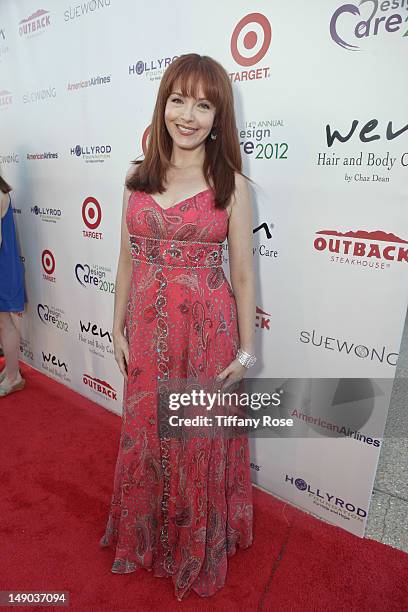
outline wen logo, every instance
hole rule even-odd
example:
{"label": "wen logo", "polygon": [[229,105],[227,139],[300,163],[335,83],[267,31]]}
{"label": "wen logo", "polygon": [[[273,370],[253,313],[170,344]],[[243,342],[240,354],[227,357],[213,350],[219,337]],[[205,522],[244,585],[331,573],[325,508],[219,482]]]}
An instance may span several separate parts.
{"label": "wen logo", "polygon": [[46,363],[50,363],[51,365],[56,366],[60,368],[64,368],[66,373],[68,370],[68,368],[65,362],[61,362],[56,356],[51,354],[51,353],[46,354],[42,352],[43,361]]}
{"label": "wen logo", "polygon": [[[335,129],[332,131],[330,124],[326,125],[326,138],[328,147],[332,146],[335,139],[343,143],[348,141],[353,135],[358,125],[359,121],[355,119],[352,123],[351,127],[348,133],[343,136],[340,132]],[[378,122],[375,118],[363,125],[359,132],[359,138],[361,142],[365,143],[380,139],[382,137],[378,134],[374,134],[370,136],[367,136],[368,133],[373,131],[378,125]],[[386,129],[385,136],[388,141],[395,139],[408,130],[408,124],[395,132],[393,130],[393,126],[392,121],[389,121]]]}

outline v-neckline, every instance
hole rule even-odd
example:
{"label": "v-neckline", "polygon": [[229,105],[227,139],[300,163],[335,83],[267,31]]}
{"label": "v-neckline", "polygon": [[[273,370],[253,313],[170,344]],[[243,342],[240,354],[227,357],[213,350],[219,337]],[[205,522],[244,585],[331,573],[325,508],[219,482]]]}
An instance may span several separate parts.
{"label": "v-neckline", "polygon": [[153,203],[157,206],[164,212],[165,212],[189,200],[193,199],[198,196],[209,191],[212,191],[212,188],[207,188],[205,189],[200,191],[195,194],[184,199],[176,203],[169,207],[164,208],[155,200],[151,194],[147,194],[150,198]]}

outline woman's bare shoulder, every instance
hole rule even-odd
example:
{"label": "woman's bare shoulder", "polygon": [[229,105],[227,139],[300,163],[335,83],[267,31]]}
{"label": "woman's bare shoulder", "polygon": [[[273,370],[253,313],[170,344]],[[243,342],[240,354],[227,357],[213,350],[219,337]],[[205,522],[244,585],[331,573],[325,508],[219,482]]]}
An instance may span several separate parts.
{"label": "woman's bare shoulder", "polygon": [[248,181],[246,177],[239,173],[239,172],[235,171],[235,190],[238,196],[240,194],[244,194],[248,193]]}
{"label": "woman's bare shoulder", "polygon": [[239,172],[235,172],[235,189],[232,195],[231,200],[229,206],[232,214],[232,209],[238,204],[244,202],[244,206],[249,200],[250,196],[248,181],[245,176],[241,175]]}

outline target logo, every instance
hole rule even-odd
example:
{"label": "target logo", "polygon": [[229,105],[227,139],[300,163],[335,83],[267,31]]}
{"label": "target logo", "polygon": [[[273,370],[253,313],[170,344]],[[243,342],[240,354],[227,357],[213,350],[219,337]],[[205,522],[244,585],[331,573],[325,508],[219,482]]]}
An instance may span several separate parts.
{"label": "target logo", "polygon": [[96,229],[99,225],[101,221],[102,217],[102,213],[100,205],[96,198],[89,197],[84,200],[82,207],[82,215],[84,222],[88,228],[92,229]]}
{"label": "target logo", "polygon": [[44,271],[43,274],[43,279],[51,282],[55,283],[55,278],[53,274],[55,270],[55,259],[53,253],[47,249],[42,252],[42,266]]}
{"label": "target logo", "polygon": [[55,269],[55,259],[52,252],[49,250],[44,250],[42,254],[42,265],[44,270],[48,275],[52,275]]}
{"label": "target logo", "polygon": [[102,214],[101,207],[98,201],[93,197],[89,197],[84,200],[82,207],[82,217],[85,224],[91,231],[83,230],[83,235],[86,237],[98,239],[102,239],[102,233],[93,231],[100,225],[102,218]]}
{"label": "target logo", "polygon": [[261,61],[267,52],[271,43],[272,33],[271,26],[267,18],[263,15],[259,13],[250,13],[239,21],[234,30],[231,39],[231,52],[233,57],[237,64],[245,67],[252,66]]}

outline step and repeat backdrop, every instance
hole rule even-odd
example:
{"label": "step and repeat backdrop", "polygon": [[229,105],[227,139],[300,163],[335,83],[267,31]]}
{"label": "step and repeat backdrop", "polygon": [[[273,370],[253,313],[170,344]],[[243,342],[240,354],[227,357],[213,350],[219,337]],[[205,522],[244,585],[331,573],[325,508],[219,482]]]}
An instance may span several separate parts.
{"label": "step and repeat backdrop", "polygon": [[[362,537],[364,532],[390,395],[407,307],[408,217],[408,134],[405,54],[408,41],[407,2],[367,1],[343,4],[341,0],[251,2],[240,0],[224,4],[211,0],[202,5],[184,1],[84,0],[71,4],[62,0],[2,0],[0,7],[0,171],[13,188],[12,202],[26,273],[28,303],[25,312],[15,317],[21,329],[21,360],[120,415],[123,383],[114,359],[111,334],[124,179],[132,159],[142,156],[148,145],[149,126],[160,80],[167,66],[182,53],[196,52],[214,57],[228,71],[234,90],[238,133],[245,171],[253,180],[254,228],[253,262],[257,281],[257,314],[254,322],[259,360],[250,376],[278,380],[290,399],[282,402],[281,413],[294,419],[292,434],[274,430],[250,442],[253,481],[276,495]],[[228,274],[228,244],[224,244],[225,269]]]}

